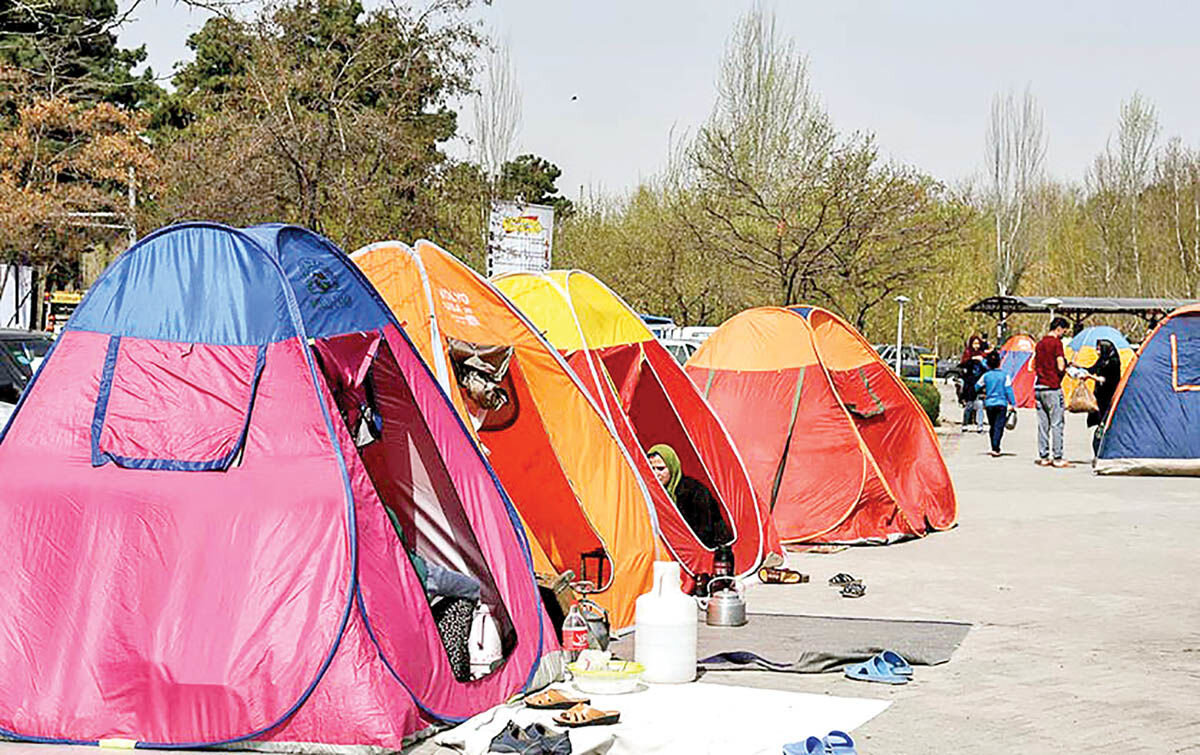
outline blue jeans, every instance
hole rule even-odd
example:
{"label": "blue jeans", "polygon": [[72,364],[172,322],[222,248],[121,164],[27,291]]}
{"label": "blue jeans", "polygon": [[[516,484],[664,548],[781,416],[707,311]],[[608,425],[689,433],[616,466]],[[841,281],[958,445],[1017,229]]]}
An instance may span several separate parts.
{"label": "blue jeans", "polygon": [[1006,428],[1008,409],[1007,405],[1002,405],[994,406],[990,405],[986,407],[987,416],[990,426],[990,438],[992,451],[998,453],[1001,451],[1001,441]]}
{"label": "blue jeans", "polygon": [[1046,389],[1038,387],[1035,391],[1036,408],[1038,420],[1038,451],[1040,459],[1050,459],[1052,438],[1053,444],[1053,458],[1060,461],[1063,457],[1063,437],[1065,410],[1063,394],[1060,389]]}

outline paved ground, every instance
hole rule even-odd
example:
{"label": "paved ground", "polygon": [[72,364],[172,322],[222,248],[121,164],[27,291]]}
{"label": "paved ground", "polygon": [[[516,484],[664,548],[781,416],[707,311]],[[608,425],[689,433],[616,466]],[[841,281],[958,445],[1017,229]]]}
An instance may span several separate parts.
{"label": "paved ground", "polygon": [[[859,616],[966,620],[976,625],[948,665],[918,669],[914,683],[898,688],[861,684],[838,676],[732,672],[706,674],[705,681],[894,700],[893,706],[855,733],[863,755],[926,755],[932,753],[1080,753],[1094,751],[1130,753],[1200,753],[1200,590],[1195,582],[1200,565],[1200,480],[1096,477],[1090,471],[1090,435],[1081,416],[1068,416],[1067,457],[1080,463],[1067,471],[1034,466],[1036,430],[1034,411],[1021,411],[1017,429],[1006,438],[1006,457],[988,457],[986,435],[944,433],[944,448],[960,500],[960,527],[919,541],[882,548],[857,548],[835,554],[792,556],[792,564],[813,576],[812,584],[786,587],[754,585],[747,596],[753,610]],[[856,601],[842,599],[823,581],[842,570],[865,579],[868,595]],[[427,744],[420,753],[438,752]]]}
{"label": "paved ground", "polygon": [[[755,608],[883,617],[960,619],[976,625],[949,665],[918,669],[914,683],[901,688],[878,688],[827,675],[796,678],[755,672],[755,683],[791,689],[889,698],[896,704],[858,731],[862,752],[894,755],[960,752],[1053,752],[1200,753],[1200,592],[1195,583],[1200,557],[1195,541],[1200,524],[1200,481],[1193,479],[1095,477],[1090,471],[1090,438],[1082,416],[1068,416],[1067,457],[1081,463],[1070,470],[1035,467],[1036,421],[1032,410],[1022,412],[999,460],[988,456],[985,435],[943,435],[946,456],[960,501],[960,527],[919,541],[883,548],[858,548],[831,555],[793,557],[793,564],[813,575],[815,584],[781,590],[758,585],[750,594]],[[838,571],[849,571],[869,583],[868,595],[852,603],[817,582]]]}

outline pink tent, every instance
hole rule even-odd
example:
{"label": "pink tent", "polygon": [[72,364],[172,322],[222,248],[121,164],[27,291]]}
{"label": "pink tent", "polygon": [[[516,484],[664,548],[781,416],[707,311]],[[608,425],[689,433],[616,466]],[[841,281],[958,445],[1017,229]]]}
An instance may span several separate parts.
{"label": "pink tent", "polygon": [[[92,287],[23,397],[0,440],[0,530],[10,547],[0,566],[0,735],[23,740],[125,746],[267,745],[292,751],[359,746],[393,749],[437,721],[460,721],[540,682],[557,645],[538,598],[527,544],[513,509],[446,398],[373,288],[331,242],[303,229],[280,225],[241,230],[210,224],[187,224],[161,229],[121,256]],[[411,553],[476,580],[496,622],[504,659],[492,673],[469,682],[455,677]]]}

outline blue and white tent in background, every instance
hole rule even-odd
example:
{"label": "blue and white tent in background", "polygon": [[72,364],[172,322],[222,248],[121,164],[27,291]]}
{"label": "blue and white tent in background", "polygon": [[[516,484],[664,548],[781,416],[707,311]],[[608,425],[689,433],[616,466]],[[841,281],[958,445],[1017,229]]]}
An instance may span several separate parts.
{"label": "blue and white tent in background", "polygon": [[1126,373],[1116,394],[1096,464],[1096,472],[1102,474],[1147,474],[1200,476],[1200,305],[1190,305],[1177,310],[1162,320],[1144,342],[1132,366]]}

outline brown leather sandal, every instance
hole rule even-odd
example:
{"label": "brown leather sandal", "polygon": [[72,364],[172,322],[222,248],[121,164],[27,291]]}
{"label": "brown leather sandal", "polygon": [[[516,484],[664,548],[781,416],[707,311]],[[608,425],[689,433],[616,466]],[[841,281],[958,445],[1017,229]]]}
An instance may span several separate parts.
{"label": "brown leather sandal", "polygon": [[557,689],[548,689],[526,697],[524,701],[526,706],[533,709],[546,710],[564,710],[590,703],[590,698],[570,698]]}
{"label": "brown leather sandal", "polygon": [[800,572],[788,568],[778,567],[763,567],[758,572],[758,576],[761,582],[768,584],[792,584],[807,583],[809,580],[809,576]]}
{"label": "brown leather sandal", "polygon": [[560,725],[572,728],[588,726],[612,724],[619,722],[620,716],[619,711],[602,711],[581,703],[554,717],[554,722]]}

